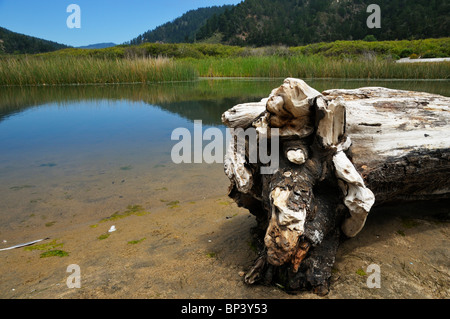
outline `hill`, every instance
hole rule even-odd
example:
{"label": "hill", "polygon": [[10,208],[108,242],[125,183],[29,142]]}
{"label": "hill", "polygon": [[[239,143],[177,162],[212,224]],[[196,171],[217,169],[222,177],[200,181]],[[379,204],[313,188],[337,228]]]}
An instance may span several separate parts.
{"label": "hill", "polygon": [[[222,14],[213,16],[197,31],[197,40],[207,41],[212,38],[224,44],[262,46],[282,44],[292,46],[302,45],[319,42],[330,42],[338,40],[360,40],[368,36],[372,39],[383,40],[436,38],[449,36],[450,24],[450,2],[445,0],[315,0],[245,0],[237,5],[225,10]],[[370,14],[366,12],[369,4],[378,4],[381,9],[381,29],[369,29],[365,23]]]}
{"label": "hill", "polygon": [[11,54],[16,53],[26,53],[30,54],[39,53],[49,52],[57,50],[68,47],[68,46],[54,42],[13,32],[7,29],[0,27],[0,53],[7,53]]}
{"label": "hill", "polygon": [[230,5],[226,5],[222,6],[215,6],[197,9],[188,11],[180,17],[170,22],[168,22],[152,30],[146,32],[126,43],[134,45],[146,42],[180,43],[185,42],[194,42],[196,32],[205,24],[208,19],[215,15],[218,15],[222,13],[227,9],[233,7]]}
{"label": "hill", "polygon": [[102,49],[116,46],[118,44],[112,43],[95,43],[97,44],[92,44],[90,45],[77,47],[77,48],[84,49]]}

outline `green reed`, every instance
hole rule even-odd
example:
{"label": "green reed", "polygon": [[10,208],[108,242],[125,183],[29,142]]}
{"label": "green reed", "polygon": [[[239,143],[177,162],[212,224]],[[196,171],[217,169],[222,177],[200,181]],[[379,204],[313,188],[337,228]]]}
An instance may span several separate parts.
{"label": "green reed", "polygon": [[432,63],[397,63],[393,60],[376,58],[370,59],[359,58],[351,59],[340,59],[324,57],[324,56],[315,55],[313,56],[304,56],[282,57],[275,56],[247,57],[194,59],[183,60],[184,64],[191,65],[196,69],[201,77],[266,77],[270,78],[285,77],[312,78],[351,78],[374,79],[450,79],[450,62]]}
{"label": "green reed", "polygon": [[450,79],[450,62],[434,63],[397,63],[392,59],[373,56],[363,56],[348,58],[341,58],[329,57],[318,55],[270,56],[239,56],[196,58],[175,58],[155,57],[113,58],[63,55],[59,56],[13,56],[0,58],[0,85],[52,85],[75,84],[142,83],[166,82],[195,80],[199,77],[252,77],[275,78],[295,77],[300,78],[349,78],[372,79]]}
{"label": "green reed", "polygon": [[192,80],[197,78],[197,73],[193,67],[185,64],[178,63],[172,59],[164,58],[107,59],[103,58],[65,56],[55,57],[26,57],[11,57],[0,60],[0,85],[50,85],[100,83],[133,83],[138,82],[142,83],[153,82],[180,81]]}

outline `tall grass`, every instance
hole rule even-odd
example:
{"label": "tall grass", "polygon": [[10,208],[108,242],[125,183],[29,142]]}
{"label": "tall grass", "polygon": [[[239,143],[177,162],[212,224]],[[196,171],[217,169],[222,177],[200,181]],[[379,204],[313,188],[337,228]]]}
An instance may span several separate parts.
{"label": "tall grass", "polygon": [[44,58],[36,57],[24,57],[3,59],[0,63],[0,85],[50,85],[71,84],[104,83],[133,83],[137,82],[144,83],[150,82],[179,81],[192,80],[197,78],[197,73],[193,67],[185,64],[181,64],[169,58],[147,58],[125,59],[111,59],[88,57],[80,57],[67,56],[63,57],[48,57]]}
{"label": "tall grass", "polygon": [[450,62],[438,63],[432,63],[402,64],[389,60],[379,59],[358,59],[346,60],[329,58],[318,55],[313,56],[304,56],[282,57],[273,56],[269,57],[265,56],[257,57],[240,57],[221,59],[214,58],[202,59],[190,59],[182,61],[184,64],[191,65],[198,71],[199,76],[204,77],[267,77],[271,78],[282,77],[317,78],[353,78],[376,79],[450,79]]}

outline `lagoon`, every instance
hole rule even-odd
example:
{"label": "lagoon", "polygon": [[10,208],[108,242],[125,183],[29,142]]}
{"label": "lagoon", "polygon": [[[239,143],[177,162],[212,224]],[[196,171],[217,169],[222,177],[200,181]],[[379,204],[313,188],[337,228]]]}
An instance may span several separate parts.
{"label": "lagoon", "polygon": [[[282,79],[203,79],[198,81],[147,85],[111,85],[4,87],[0,88],[0,194],[0,231],[4,232],[31,229],[37,230],[50,221],[56,226],[75,220],[96,220],[132,204],[147,206],[164,205],[164,200],[184,202],[196,201],[201,198],[226,194],[227,181],[221,164],[174,164],[169,154],[176,141],[171,141],[171,133],[177,128],[186,128],[193,131],[193,120],[201,120],[205,131],[209,126],[225,129],[220,120],[222,113],[236,104],[258,100],[268,96],[271,90],[282,83]],[[449,81],[376,81],[316,79],[306,81],[319,91],[334,88],[355,88],[365,86],[380,86],[450,95]],[[32,238],[23,233],[24,241]]]}

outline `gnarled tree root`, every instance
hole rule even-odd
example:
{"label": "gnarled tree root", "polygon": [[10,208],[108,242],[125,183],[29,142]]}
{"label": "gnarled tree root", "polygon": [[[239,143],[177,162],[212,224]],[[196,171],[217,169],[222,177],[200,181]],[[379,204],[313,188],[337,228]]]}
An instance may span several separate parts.
{"label": "gnarled tree root", "polygon": [[[357,90],[333,90],[319,93],[301,80],[288,78],[265,99],[260,102],[239,105],[225,112],[221,119],[232,129],[253,130],[258,139],[256,146],[240,132],[232,132],[233,137],[225,158],[225,172],[231,181],[229,195],[241,207],[245,207],[256,217],[257,226],[254,230],[254,238],[259,250],[259,256],[244,278],[246,283],[278,284],[288,291],[311,290],[320,295],[326,295],[329,290],[331,272],[340,240],[356,236],[364,225],[377,196],[378,204],[401,199],[448,198],[450,187],[450,160],[448,127],[450,99],[430,94],[375,88],[365,88]],[[266,146],[279,157],[275,166],[260,159],[254,161],[254,154]],[[422,130],[419,135],[398,119],[403,120],[412,114],[415,126]],[[416,177],[425,175],[436,180],[419,181]],[[394,135],[399,142],[392,140]],[[439,138],[427,138],[432,135]]]}

